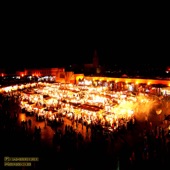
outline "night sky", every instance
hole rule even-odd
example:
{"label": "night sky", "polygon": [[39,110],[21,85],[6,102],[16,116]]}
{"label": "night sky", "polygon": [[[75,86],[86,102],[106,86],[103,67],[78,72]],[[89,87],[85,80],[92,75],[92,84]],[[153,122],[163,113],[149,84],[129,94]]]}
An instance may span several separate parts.
{"label": "night sky", "polygon": [[151,15],[144,18],[142,14],[138,16],[132,15],[120,15],[118,14],[113,16],[108,13],[104,15],[99,10],[91,15],[87,15],[87,13],[76,14],[66,15],[60,14],[55,16],[43,14],[43,15],[38,14],[33,16],[28,14],[23,16],[19,14],[17,15],[10,15],[4,20],[1,42],[2,40],[1,60],[0,67],[10,69],[36,68],[61,66],[66,64],[79,63],[91,63],[94,52],[94,50],[97,50],[99,60],[101,65],[106,64],[117,64],[121,63],[126,64],[134,64],[139,63],[144,64],[148,63],[151,64],[170,65],[169,58],[170,54],[169,49],[169,25],[165,18],[159,15],[157,16]]}

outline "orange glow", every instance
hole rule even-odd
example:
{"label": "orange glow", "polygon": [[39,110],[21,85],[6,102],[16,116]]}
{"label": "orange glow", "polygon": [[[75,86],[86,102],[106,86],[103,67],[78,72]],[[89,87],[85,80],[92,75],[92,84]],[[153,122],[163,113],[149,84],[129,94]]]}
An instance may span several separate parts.
{"label": "orange glow", "polygon": [[85,77],[83,76],[76,76],[76,80],[83,79]]}
{"label": "orange glow", "polygon": [[[126,78],[118,78],[102,77],[103,78],[99,77],[87,77],[83,76],[81,77],[88,78],[88,80],[93,80],[91,79],[95,80],[99,80],[103,79],[109,81],[114,81],[116,83],[120,82],[124,82],[128,81],[128,83],[132,83],[137,84],[143,83],[148,85],[155,84],[163,84],[169,86],[170,86],[170,80],[166,80],[154,79],[142,79]],[[78,77],[79,76],[76,76],[76,81]]]}
{"label": "orange glow", "polygon": [[20,114],[20,118],[19,116],[20,121],[26,121],[26,115],[24,114]]}

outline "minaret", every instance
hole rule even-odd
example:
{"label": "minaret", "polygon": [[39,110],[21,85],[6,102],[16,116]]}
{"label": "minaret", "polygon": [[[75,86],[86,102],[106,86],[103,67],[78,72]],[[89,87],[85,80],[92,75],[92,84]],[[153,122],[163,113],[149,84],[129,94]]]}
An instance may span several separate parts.
{"label": "minaret", "polygon": [[97,55],[97,51],[95,49],[93,57],[93,66],[94,68],[98,68],[99,64],[99,60]]}

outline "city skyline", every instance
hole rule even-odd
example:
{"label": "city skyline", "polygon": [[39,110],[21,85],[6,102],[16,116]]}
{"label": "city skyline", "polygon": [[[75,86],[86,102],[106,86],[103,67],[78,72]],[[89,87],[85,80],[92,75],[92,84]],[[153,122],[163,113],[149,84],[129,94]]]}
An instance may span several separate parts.
{"label": "city skyline", "polygon": [[125,34],[114,38],[110,37],[107,41],[107,34],[105,37],[102,33],[100,37],[95,34],[92,34],[86,37],[85,35],[78,37],[78,33],[74,38],[74,36],[64,35],[66,36],[55,41],[50,37],[44,37],[40,35],[36,36],[35,34],[31,35],[26,35],[22,38],[22,32],[17,35],[13,35],[9,36],[9,40],[5,39],[5,41],[2,46],[2,51],[1,55],[3,59],[1,62],[1,67],[11,67],[15,68],[34,67],[54,67],[58,65],[71,64],[78,63],[91,63],[94,52],[96,50],[98,55],[100,64],[118,64],[122,63],[127,65],[136,64],[151,64],[170,65],[168,62],[169,52],[169,48],[164,39],[160,37],[156,39],[157,38],[153,36],[148,38],[149,35],[135,37],[135,33],[131,37]]}
{"label": "city skyline", "polygon": [[77,63],[91,63],[94,51],[97,50],[100,64],[124,64],[128,65],[137,64],[170,65],[168,61],[170,54],[168,40],[169,42],[169,27],[167,22],[159,17],[159,18],[148,16],[145,18],[141,17],[137,18],[133,17],[132,18],[123,16],[110,21],[108,16],[102,16],[97,10],[97,13],[84,18],[80,13],[81,20],[75,16],[70,15],[63,19],[57,20],[57,25],[54,21],[50,20],[46,17],[41,17],[39,18],[28,16],[24,18],[20,17],[15,18],[11,16],[2,27],[3,33],[1,41],[2,41],[1,60],[0,67],[19,69],[17,68],[33,67],[37,68],[44,67],[56,67],[57,65],[61,65]]}

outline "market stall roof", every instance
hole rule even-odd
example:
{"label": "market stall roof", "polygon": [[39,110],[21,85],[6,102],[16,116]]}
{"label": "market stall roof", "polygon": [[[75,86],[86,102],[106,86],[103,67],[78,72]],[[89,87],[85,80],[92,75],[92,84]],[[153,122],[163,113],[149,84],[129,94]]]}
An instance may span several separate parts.
{"label": "market stall roof", "polygon": [[153,84],[150,86],[154,87],[159,88],[167,88],[168,86],[164,84]]}
{"label": "market stall roof", "polygon": [[101,108],[97,106],[96,106],[85,104],[81,105],[79,105],[79,108],[84,109],[91,111],[99,111]]}

